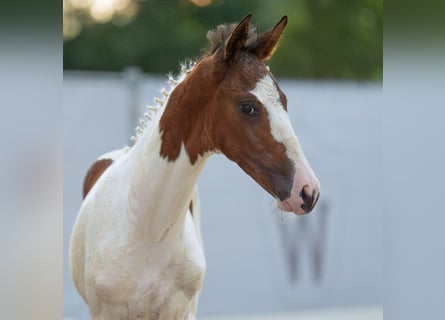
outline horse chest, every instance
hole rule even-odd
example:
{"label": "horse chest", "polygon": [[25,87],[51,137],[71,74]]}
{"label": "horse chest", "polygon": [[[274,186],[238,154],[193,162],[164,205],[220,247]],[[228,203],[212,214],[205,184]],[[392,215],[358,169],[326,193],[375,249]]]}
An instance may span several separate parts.
{"label": "horse chest", "polygon": [[105,269],[98,270],[95,279],[95,291],[101,301],[101,308],[103,313],[111,315],[116,319],[123,320],[143,319],[150,320],[164,319],[168,320],[183,319],[194,319],[193,310],[202,282],[205,270],[205,260],[201,244],[193,233],[187,232],[186,228],[183,240],[179,243],[171,243],[151,245],[132,255],[119,257],[119,261]]}
{"label": "horse chest", "polygon": [[147,319],[188,319],[192,303],[196,298],[201,286],[204,273],[204,268],[201,262],[184,259],[176,259],[162,269],[151,270],[147,273],[147,277],[145,283],[140,283],[138,290],[133,301],[135,303],[134,310],[137,314],[145,315]]}

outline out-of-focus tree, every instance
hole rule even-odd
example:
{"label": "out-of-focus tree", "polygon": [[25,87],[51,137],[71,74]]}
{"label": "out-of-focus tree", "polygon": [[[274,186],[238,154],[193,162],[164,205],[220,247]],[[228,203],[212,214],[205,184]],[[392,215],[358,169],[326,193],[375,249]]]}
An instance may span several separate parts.
{"label": "out-of-focus tree", "polygon": [[383,4],[381,0],[365,0],[361,1],[345,0],[311,0],[299,1],[287,0],[274,3],[269,2],[269,11],[276,15],[281,11],[285,11],[289,16],[289,24],[280,49],[270,65],[283,76],[297,76],[315,78],[375,79],[382,79],[383,52],[382,36],[383,30],[383,22],[382,18]]}
{"label": "out-of-focus tree", "polygon": [[382,80],[382,15],[383,5],[382,0],[365,0],[361,1],[343,0],[247,0],[243,1],[225,0],[64,0],[64,68],[69,69],[106,70],[121,70],[129,65],[137,65],[147,72],[154,73],[164,73],[177,69],[178,62],[187,58],[196,58],[202,54],[201,48],[207,48],[205,32],[221,23],[238,21],[248,13],[254,13],[253,22],[263,31],[269,28],[285,14],[289,16],[289,22],[280,48],[270,63],[276,76],[313,78],[375,80]]}

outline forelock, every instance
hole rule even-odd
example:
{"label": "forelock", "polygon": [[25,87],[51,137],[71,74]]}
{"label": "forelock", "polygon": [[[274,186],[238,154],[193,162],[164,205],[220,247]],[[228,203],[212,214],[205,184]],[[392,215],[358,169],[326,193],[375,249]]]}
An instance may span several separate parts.
{"label": "forelock", "polygon": [[[235,29],[238,24],[234,23],[232,24],[222,24],[216,27],[216,29],[207,32],[207,38],[209,42],[210,46],[210,53],[212,54],[220,47],[225,44],[228,39]],[[247,40],[245,44],[245,48],[253,48],[257,42],[258,34],[256,26],[251,25],[249,28],[249,32]]]}

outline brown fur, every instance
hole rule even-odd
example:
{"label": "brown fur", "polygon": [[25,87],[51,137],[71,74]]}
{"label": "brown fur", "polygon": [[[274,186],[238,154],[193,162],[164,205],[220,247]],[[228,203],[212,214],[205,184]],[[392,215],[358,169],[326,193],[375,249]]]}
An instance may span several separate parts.
{"label": "brown fur", "polygon": [[[287,23],[287,18],[285,15],[276,25],[275,27],[267,31],[262,34],[258,34],[258,29],[254,26],[248,26],[248,30],[246,38],[243,44],[243,48],[247,51],[250,51],[256,55],[259,59],[264,61],[270,59],[277,47],[278,42]],[[228,40],[239,24],[226,24],[220,25],[214,30],[208,31],[207,36],[210,46],[210,53],[213,54],[219,48],[226,44]],[[250,14],[243,21],[247,19],[250,23]]]}
{"label": "brown fur", "polygon": [[[281,199],[288,198],[293,180],[293,163],[287,158],[285,146],[275,140],[272,136],[267,113],[264,107],[250,92],[259,80],[269,73],[262,61],[273,53],[286,22],[284,18],[270,31],[258,36],[259,42],[264,48],[253,50],[254,46],[246,49],[246,44],[256,37],[249,25],[250,18],[248,15],[238,26],[219,26],[215,32],[209,34],[213,54],[204,56],[185,79],[172,92],[165,110],[160,120],[162,139],[160,155],[172,162],[177,158],[183,144],[192,164],[201,156],[210,151],[220,151],[235,162],[264,188],[273,195]],[[252,117],[247,117],[239,113],[239,103],[247,100],[253,102],[259,110],[258,114]],[[282,105],[286,108],[286,98],[277,85],[281,98]]]}
{"label": "brown fur", "polygon": [[85,198],[88,193],[102,174],[113,162],[113,160],[109,159],[103,159],[95,161],[89,169],[85,177],[83,185],[83,198]]}

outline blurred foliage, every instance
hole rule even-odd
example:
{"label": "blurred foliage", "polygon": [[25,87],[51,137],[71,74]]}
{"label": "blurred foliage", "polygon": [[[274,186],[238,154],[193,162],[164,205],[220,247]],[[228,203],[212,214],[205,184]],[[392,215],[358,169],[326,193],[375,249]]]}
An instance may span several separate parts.
{"label": "blurred foliage", "polygon": [[275,75],[282,77],[291,77],[321,79],[333,79],[382,80],[383,54],[382,34],[383,24],[382,18],[383,10],[383,0],[364,0],[360,1],[346,0],[246,0],[242,1],[230,0],[214,0],[204,7],[197,6],[188,0],[146,0],[137,2],[138,10],[131,20],[124,23],[116,16],[106,23],[98,23],[81,13],[75,13],[82,19],[83,27],[77,37],[64,40],[64,69],[100,70],[121,70],[129,65],[135,65],[149,73],[164,73],[177,70],[179,61],[199,57],[207,47],[206,32],[221,23],[239,21],[248,13],[253,13],[253,22],[262,31],[269,29],[284,15],[288,15],[289,21],[279,49],[269,64]]}

